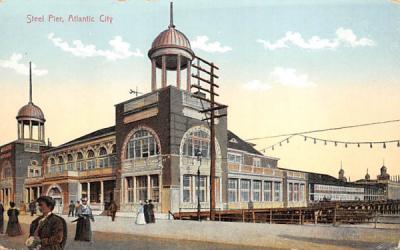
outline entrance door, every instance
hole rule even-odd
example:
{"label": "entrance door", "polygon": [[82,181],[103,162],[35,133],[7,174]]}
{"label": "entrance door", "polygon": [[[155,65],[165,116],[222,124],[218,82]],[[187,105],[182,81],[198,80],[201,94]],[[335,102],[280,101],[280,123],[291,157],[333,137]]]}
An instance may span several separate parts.
{"label": "entrance door", "polygon": [[53,212],[58,214],[62,214],[63,209],[62,195],[61,190],[57,187],[52,187],[49,191],[48,196],[52,197],[55,201],[55,206]]}

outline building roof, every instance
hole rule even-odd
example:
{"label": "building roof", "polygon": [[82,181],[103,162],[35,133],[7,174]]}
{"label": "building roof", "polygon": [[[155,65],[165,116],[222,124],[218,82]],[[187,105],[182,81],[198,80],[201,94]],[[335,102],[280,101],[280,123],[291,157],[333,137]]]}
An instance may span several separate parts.
{"label": "building roof", "polygon": [[232,131],[228,130],[228,136],[227,134],[228,144],[228,148],[236,149],[237,150],[244,151],[249,153],[263,156],[263,154],[257,150],[250,144],[246,142],[239,137],[235,134]]}
{"label": "building roof", "polygon": [[59,148],[75,144],[81,142],[93,139],[110,134],[115,133],[115,126],[111,126],[109,127],[103,128],[90,133],[83,136],[77,138],[61,145],[55,148]]}
{"label": "building roof", "polygon": [[19,110],[16,118],[19,120],[29,120],[33,119],[34,120],[38,120],[42,122],[46,121],[45,120],[44,114],[40,108],[31,102],[29,102],[29,103],[25,105]]}

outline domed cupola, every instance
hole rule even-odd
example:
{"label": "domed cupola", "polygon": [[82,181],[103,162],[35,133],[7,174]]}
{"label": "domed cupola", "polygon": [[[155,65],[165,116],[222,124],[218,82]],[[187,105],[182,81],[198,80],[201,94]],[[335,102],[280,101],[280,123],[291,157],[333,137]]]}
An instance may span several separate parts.
{"label": "domed cupola", "polygon": [[167,75],[168,71],[176,71],[176,84],[177,88],[181,88],[181,71],[186,70],[187,90],[190,90],[191,67],[191,63],[194,59],[195,55],[191,48],[189,39],[180,31],[176,29],[173,20],[173,4],[171,1],[170,6],[170,23],[167,29],[163,31],[155,38],[149,51],[148,50],[148,55],[152,63],[152,91],[157,90],[157,69],[161,69],[161,87],[163,88],[167,86]]}
{"label": "domed cupola", "polygon": [[44,125],[46,120],[43,112],[40,107],[34,104],[32,100],[32,76],[31,61],[29,64],[29,74],[30,78],[29,87],[29,102],[20,109],[16,117],[18,124],[18,140],[24,140],[37,141],[41,143],[45,143],[45,129]]}

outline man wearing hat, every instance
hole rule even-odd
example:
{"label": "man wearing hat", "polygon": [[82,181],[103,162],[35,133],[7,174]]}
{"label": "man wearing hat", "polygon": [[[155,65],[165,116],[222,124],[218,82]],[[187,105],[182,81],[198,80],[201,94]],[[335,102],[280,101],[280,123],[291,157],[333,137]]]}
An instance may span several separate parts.
{"label": "man wearing hat", "polygon": [[42,196],[37,199],[39,205],[39,209],[42,215],[37,218],[31,223],[29,237],[25,243],[28,249],[51,250],[60,250],[64,248],[67,238],[67,226],[65,220],[61,217],[52,213],[55,205],[55,201],[51,197],[47,196]]}

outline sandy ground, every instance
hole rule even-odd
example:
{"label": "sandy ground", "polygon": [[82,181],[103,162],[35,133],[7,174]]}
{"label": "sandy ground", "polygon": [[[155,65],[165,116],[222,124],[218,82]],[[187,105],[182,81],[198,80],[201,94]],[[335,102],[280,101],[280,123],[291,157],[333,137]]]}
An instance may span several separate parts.
{"label": "sandy ground", "polygon": [[[134,225],[134,218],[117,217],[116,222],[111,222],[110,217],[96,216],[96,221],[93,225],[95,244],[79,243],[72,241],[75,229],[75,223],[69,223],[74,219],[65,217],[69,226],[69,242],[66,249],[200,249],[308,249],[396,249],[400,239],[400,230],[399,226],[383,229],[365,228],[371,225],[364,225],[360,227],[342,225],[336,228],[330,225],[292,225],[260,224],[246,223],[179,221],[158,220],[156,224],[142,225]],[[20,250],[27,235],[11,239],[5,236],[0,236],[0,245]],[[20,221],[24,224],[25,233],[32,218],[28,216],[21,216]]]}

